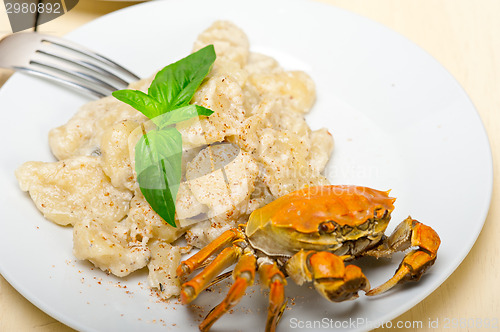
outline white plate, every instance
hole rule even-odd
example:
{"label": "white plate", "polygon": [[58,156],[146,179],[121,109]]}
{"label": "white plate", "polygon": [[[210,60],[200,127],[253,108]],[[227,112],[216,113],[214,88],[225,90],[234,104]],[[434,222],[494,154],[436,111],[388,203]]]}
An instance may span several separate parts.
{"label": "white plate", "polygon": [[[318,97],[313,112],[306,118],[314,129],[325,126],[334,134],[336,146],[327,174],[332,182],[366,185],[381,189],[393,188],[392,194],[398,198],[391,228],[409,214],[436,229],[442,240],[437,262],[419,283],[398,287],[385,295],[338,304],[325,301],[308,287],[287,286],[287,295],[293,298],[279,325],[279,332],[312,323],[321,328],[341,327],[339,330],[368,329],[398,316],[419,302],[439,286],[459,265],[475,242],[487,214],[492,190],[492,162],[487,136],[473,105],[456,81],[429,55],[402,37],[378,24],[331,6],[309,1],[273,0],[236,1],[232,0],[172,0],[145,3],[125,9],[96,20],[72,33],[68,37],[105,54],[144,76],[188,54],[196,35],[217,19],[228,19],[238,24],[249,36],[252,49],[275,56],[287,69],[303,69],[312,76],[317,85]],[[200,308],[184,307],[176,301],[161,304],[145,286],[145,273],[137,273],[120,281],[72,257],[72,231],[44,220],[25,193],[20,191],[12,172],[22,163],[29,160],[53,161],[47,142],[47,133],[50,128],[63,124],[88,99],[39,79],[16,75],[0,90],[0,108],[3,114],[0,216],[0,273],[30,301],[55,318],[76,329],[85,331],[194,330],[211,306],[221,299],[225,287],[204,294],[195,302]],[[235,310],[217,322],[217,330],[261,331],[265,323],[266,296],[255,287]],[[376,286],[391,277],[402,256],[398,254],[392,261],[363,260],[362,265],[372,285]]]}

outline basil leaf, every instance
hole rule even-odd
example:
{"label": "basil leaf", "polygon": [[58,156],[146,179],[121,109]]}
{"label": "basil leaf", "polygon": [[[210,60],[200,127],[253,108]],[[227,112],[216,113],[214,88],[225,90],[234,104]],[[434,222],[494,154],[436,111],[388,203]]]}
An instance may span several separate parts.
{"label": "basil leaf", "polygon": [[175,219],[175,199],[178,190],[173,189],[168,179],[168,173],[166,164],[163,159],[158,165],[151,166],[139,174],[138,174],[137,179],[140,185],[140,190],[154,211],[169,224],[176,228]]}
{"label": "basil leaf", "polygon": [[146,116],[151,119],[158,116],[162,114],[162,105],[156,100],[149,95],[141,91],[137,90],[124,89],[124,90],[113,91],[112,95],[119,100],[130,105],[141,112]]}
{"label": "basil leaf", "polygon": [[159,72],[158,72],[149,89],[148,94],[156,99],[161,103],[165,105],[166,112],[183,106],[188,105],[194,94],[206,76],[210,71],[216,57],[215,51],[213,45],[209,45],[196,52],[172,64],[167,66]]}
{"label": "basil leaf", "polygon": [[210,116],[214,111],[198,105],[191,104],[180,108],[175,109],[158,117],[153,120],[158,127],[161,128],[177,123],[188,120],[194,117],[201,116]]}
{"label": "basil leaf", "polygon": [[137,180],[142,193],[155,212],[157,212],[166,222],[175,227],[175,208],[176,198],[181,178],[182,150],[182,135],[174,128],[167,128],[162,130],[153,130],[143,135],[136,144],[135,153]]}
{"label": "basil leaf", "polygon": [[[142,136],[137,143],[135,149],[135,170],[138,175],[151,166],[158,165],[163,158],[168,160],[177,158],[182,152],[182,138],[180,133],[174,128],[167,128],[162,130],[154,130],[147,133]],[[180,165],[178,169],[167,169],[170,173],[177,172],[174,174],[181,174]]]}
{"label": "basil leaf", "polygon": [[135,148],[135,168],[140,189],[149,204],[166,222],[175,227],[175,204],[182,173],[181,165],[182,161],[182,137],[176,128],[167,126],[199,116],[209,116],[214,112],[199,105],[188,105],[194,94],[210,71],[216,57],[213,45],[210,45],[164,68],[158,72],[150,86],[147,94],[137,90],[121,90],[111,93],[115,98],[132,106],[141,112],[157,125],[158,129],[145,133],[138,141]]}

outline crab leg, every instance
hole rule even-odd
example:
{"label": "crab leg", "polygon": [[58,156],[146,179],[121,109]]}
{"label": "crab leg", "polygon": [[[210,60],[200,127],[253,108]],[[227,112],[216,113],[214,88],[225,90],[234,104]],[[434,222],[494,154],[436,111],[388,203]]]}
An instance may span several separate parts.
{"label": "crab leg", "polygon": [[237,229],[233,228],[228,230],[223,233],[217,238],[198,252],[185,261],[181,262],[176,271],[179,278],[185,275],[189,275],[191,273],[207,260],[210,256],[218,251],[236,239],[243,237]]}
{"label": "crab leg", "polygon": [[417,281],[428,268],[434,264],[437,256],[437,251],[440,245],[440,239],[436,232],[430,227],[423,224],[409,217],[404,220],[386,240],[381,245],[374,249],[367,252],[367,255],[378,257],[385,257],[390,256],[393,252],[405,250],[410,247],[418,247],[407,253],[394,275],[390,280],[380,286],[369,291],[367,295],[371,296],[385,292],[397,284],[410,280]]}
{"label": "crab leg", "polygon": [[236,245],[226,248],[204,269],[192,279],[186,282],[182,285],[181,296],[181,300],[183,304],[189,303],[195,299],[201,291],[205,289],[217,275],[219,275],[222,271],[236,262],[242,253],[242,249]]}
{"label": "crab leg", "polygon": [[237,304],[245,293],[247,287],[253,284],[255,275],[256,263],[256,259],[252,252],[246,252],[239,260],[233,272],[233,279],[235,280],[224,300],[220,304],[213,308],[199,326],[200,331],[208,331],[215,322],[230,309]]}
{"label": "crab leg", "polygon": [[270,288],[268,314],[265,331],[268,332],[274,332],[279,321],[285,309],[286,305],[284,291],[284,287],[286,284],[285,276],[280,270],[274,262],[265,262],[259,265],[259,274],[263,287]]}
{"label": "crab leg", "polygon": [[357,298],[359,289],[367,292],[370,288],[369,282],[359,267],[352,265],[345,266],[343,259],[333,253],[321,251],[322,252],[300,250],[287,262],[286,269],[289,275],[298,285],[302,285],[306,281],[312,281],[317,291],[324,297],[330,301],[339,302],[352,299]]}

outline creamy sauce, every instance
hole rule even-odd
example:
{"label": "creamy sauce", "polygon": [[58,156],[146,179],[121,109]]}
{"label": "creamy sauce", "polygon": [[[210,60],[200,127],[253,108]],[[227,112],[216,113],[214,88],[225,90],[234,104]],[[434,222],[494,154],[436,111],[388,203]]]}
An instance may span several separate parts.
{"label": "creamy sauce", "polygon": [[[147,126],[147,117],[111,96],[86,104],[64,125],[49,131],[49,143],[57,162],[27,162],[15,172],[22,190],[28,191],[35,204],[47,219],[61,225],[72,225],[74,229],[74,253],[77,258],[88,260],[101,269],[119,276],[124,276],[147,266],[149,270],[149,284],[166,298],[180,294],[179,282],[175,274],[175,269],[179,263],[181,250],[175,241],[183,237],[189,246],[202,248],[225,230],[245,222],[252,211],[292,191],[309,186],[328,184],[327,179],[321,174],[333,150],[333,138],[326,129],[311,131],[303,116],[311,109],[315,99],[315,85],[306,73],[298,71],[285,71],[273,58],[250,52],[248,40],[244,32],[230,22],[218,21],[202,33],[195,42],[193,52],[209,44],[214,44],[217,56],[213,69],[194,96],[192,103],[204,106],[214,111],[211,117],[186,121],[177,125],[183,140],[183,180],[177,198],[177,228],[167,225],[151,208],[139,190],[134,169],[134,147],[141,124]],[[146,91],[153,77],[130,84],[130,88]]]}

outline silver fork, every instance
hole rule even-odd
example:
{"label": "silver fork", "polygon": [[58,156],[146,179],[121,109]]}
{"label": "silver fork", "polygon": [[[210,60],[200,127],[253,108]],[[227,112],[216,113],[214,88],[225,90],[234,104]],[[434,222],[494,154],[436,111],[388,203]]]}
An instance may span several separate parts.
{"label": "silver fork", "polygon": [[53,80],[76,89],[100,98],[120,89],[126,88],[131,81],[139,80],[138,76],[111,60],[82,46],[64,39],[39,33],[15,33],[7,36],[0,40],[0,67],[11,69]]}

